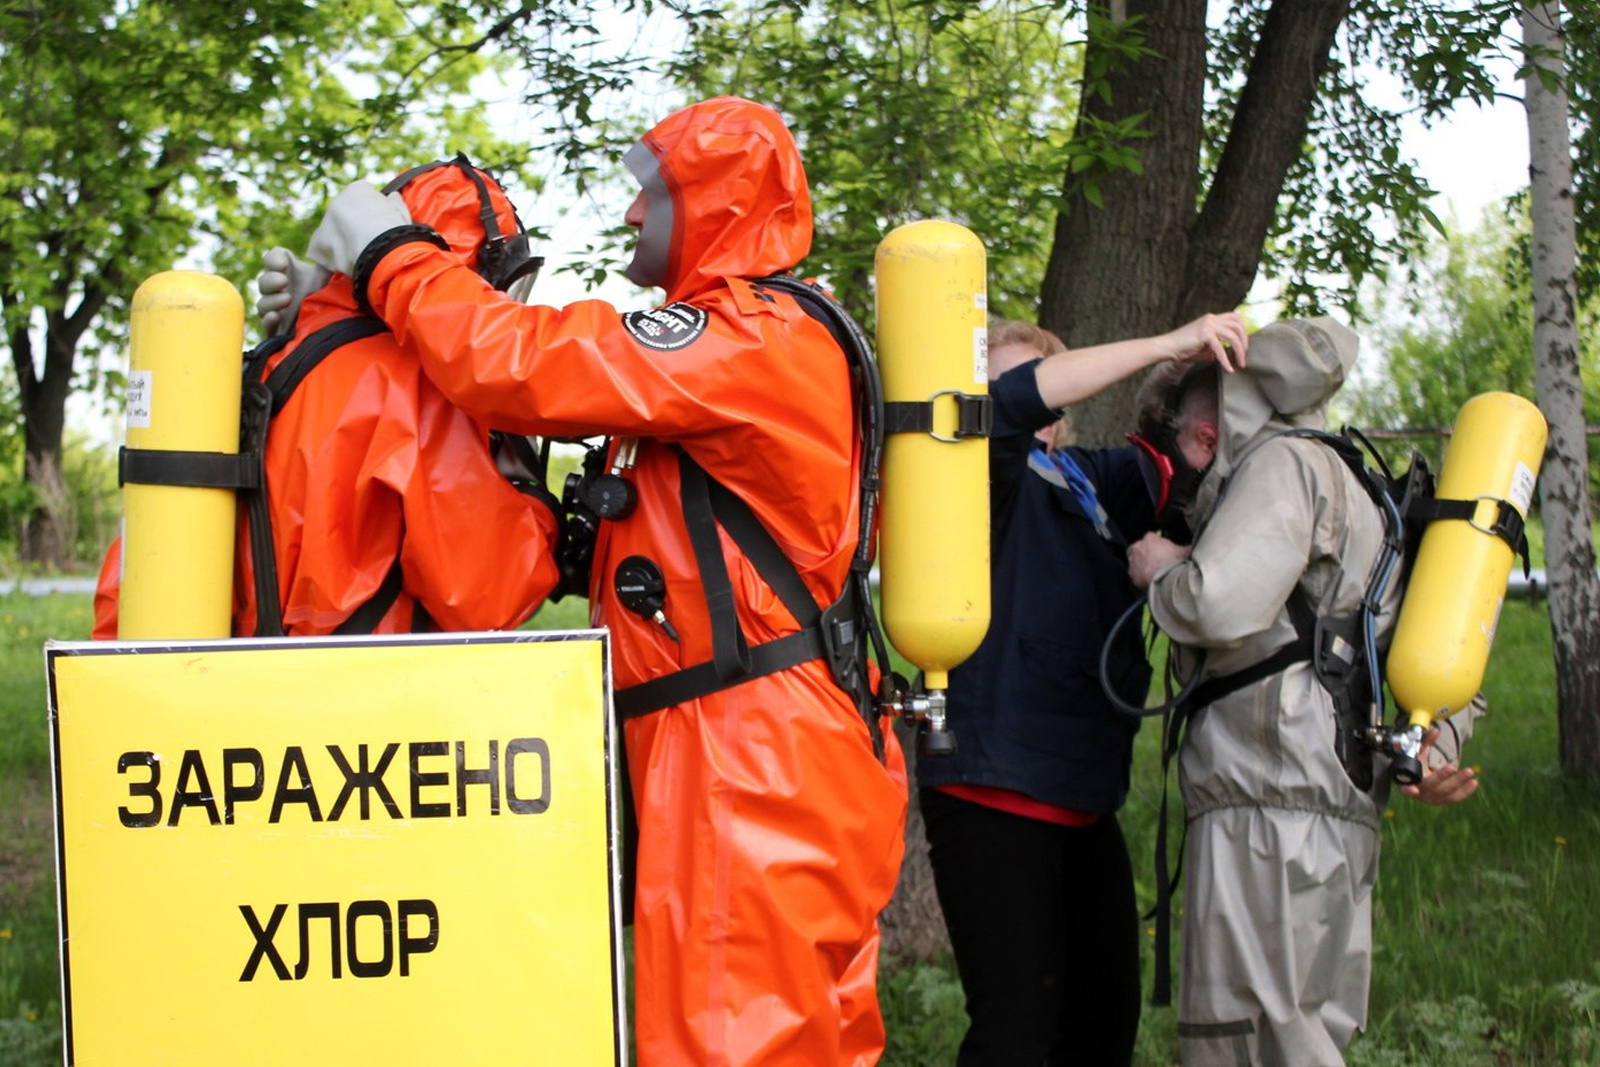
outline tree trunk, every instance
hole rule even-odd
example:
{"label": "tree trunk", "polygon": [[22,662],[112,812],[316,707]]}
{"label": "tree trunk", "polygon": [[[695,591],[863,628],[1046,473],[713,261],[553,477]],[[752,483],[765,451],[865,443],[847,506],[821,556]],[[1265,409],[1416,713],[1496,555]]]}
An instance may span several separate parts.
{"label": "tree trunk", "polygon": [[12,331],[10,342],[19,385],[21,415],[24,427],[25,477],[36,493],[36,504],[19,529],[19,560],[48,569],[60,570],[71,560],[76,532],[71,496],[63,477],[62,463],[65,408],[70,389],[72,361],[77,335],[66,341],[59,316],[51,316],[47,323],[45,368],[42,376],[36,373],[31,342],[25,328]]}
{"label": "tree trunk", "polygon": [[[1041,287],[1040,322],[1074,347],[1164,332],[1204,312],[1231,310],[1243,302],[1252,283],[1285,177],[1302,150],[1312,104],[1338,28],[1348,14],[1349,0],[1277,0],[1267,17],[1204,210],[1197,212],[1206,70],[1206,4],[1197,0],[1128,0],[1127,14],[1144,16],[1145,44],[1157,54],[1114,69],[1109,76],[1110,101],[1086,92],[1081,101],[1076,136],[1082,137],[1093,120],[1113,122],[1144,112],[1149,138],[1136,142],[1143,161],[1142,174],[1122,170],[1102,181],[1104,208],[1094,207],[1080,192],[1066,201],[1058,217],[1050,261]],[[1073,408],[1078,443],[1093,447],[1119,443],[1131,423],[1134,382],[1127,382]],[[1091,70],[1106,57],[1092,39],[1084,63]]]}
{"label": "tree trunk", "polygon": [[936,895],[921,814],[915,791],[915,730],[897,721],[896,731],[906,755],[908,780],[912,783],[905,837],[905,855],[893,897],[880,918],[883,954],[902,960],[931,961],[950,948],[942,911]]}
{"label": "tree trunk", "polygon": [[[1145,112],[1143,127],[1154,135],[1136,143],[1142,157],[1142,174],[1118,170],[1100,180],[1103,207],[1094,206],[1080,190],[1065,202],[1057,218],[1051,253],[1041,288],[1040,323],[1074,348],[1166,330],[1173,325],[1198,189],[1206,54],[1205,3],[1194,0],[1128,0],[1127,15],[1144,15],[1145,45],[1157,54],[1113,67],[1107,76],[1110,101],[1091,91],[1081,93],[1075,138],[1082,139],[1095,121],[1114,122]],[[1135,382],[1127,382],[1073,408],[1077,444],[1093,447],[1117,443],[1129,428]],[[1116,62],[1092,36],[1085,57],[1085,69]]]}
{"label": "tree trunk", "polygon": [[1600,589],[1590,525],[1591,507],[1576,320],[1576,261],[1566,71],[1559,3],[1533,3],[1522,11],[1523,40],[1531,62],[1556,77],[1551,87],[1536,75],[1525,81],[1530,153],[1535,369],[1535,384],[1539,405],[1549,424],[1550,434],[1540,480],[1540,501],[1545,531],[1546,565],[1550,580],[1548,601],[1555,656],[1561,769],[1569,775],[1600,774]]}
{"label": "tree trunk", "polygon": [[26,458],[26,479],[36,494],[37,502],[23,520],[19,533],[19,559],[47,571],[63,571],[73,559],[77,531],[76,516],[71,493],[60,466],[58,448],[55,457],[45,454],[36,459],[31,455]]}

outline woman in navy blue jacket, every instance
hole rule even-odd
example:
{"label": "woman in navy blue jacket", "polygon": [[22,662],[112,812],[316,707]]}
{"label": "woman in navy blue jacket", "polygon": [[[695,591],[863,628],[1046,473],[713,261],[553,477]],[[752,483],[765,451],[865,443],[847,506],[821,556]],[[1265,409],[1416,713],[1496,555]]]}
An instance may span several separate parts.
{"label": "woman in navy blue jacket", "polygon": [[[1037,1067],[1047,1064],[1124,1066],[1130,1062],[1139,1019],[1139,942],[1131,863],[1115,813],[1125,800],[1136,720],[1112,708],[1099,686],[1098,657],[1109,627],[1139,595],[1127,576],[1126,545],[1157,526],[1156,496],[1135,447],[1089,450],[1052,444],[1063,407],[1160,362],[1219,362],[1227,370],[1245,354],[1245,327],[1235,313],[1205,316],[1169,334],[1073,351],[1032,323],[996,322],[989,329],[989,367],[995,415],[990,443],[992,606],[989,634],[971,658],[952,672],[948,700],[959,749],[953,756],[920,760],[916,774],[936,884],[972,1020],[958,1057],[958,1067]],[[1151,677],[1137,633],[1131,630],[1112,655],[1112,675],[1129,699],[1140,704]]]}

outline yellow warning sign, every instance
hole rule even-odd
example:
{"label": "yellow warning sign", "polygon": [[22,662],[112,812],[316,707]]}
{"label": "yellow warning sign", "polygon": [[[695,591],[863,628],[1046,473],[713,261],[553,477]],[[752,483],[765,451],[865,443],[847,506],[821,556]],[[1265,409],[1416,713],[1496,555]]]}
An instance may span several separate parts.
{"label": "yellow warning sign", "polygon": [[585,631],[359,639],[48,645],[54,756],[67,1061],[82,1067],[199,1067],[265,1065],[616,1064],[624,1059],[613,738],[607,696],[607,649],[603,633]]}

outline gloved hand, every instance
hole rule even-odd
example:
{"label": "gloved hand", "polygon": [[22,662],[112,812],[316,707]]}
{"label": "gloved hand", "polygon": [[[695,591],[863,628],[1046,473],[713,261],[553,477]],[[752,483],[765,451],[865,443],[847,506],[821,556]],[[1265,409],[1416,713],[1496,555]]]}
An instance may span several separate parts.
{"label": "gloved hand", "polygon": [[373,240],[390,229],[411,224],[412,219],[399,193],[385,195],[367,181],[357,181],[350,184],[333,199],[310,240],[307,254],[310,259],[335,272],[352,275],[358,257]]}
{"label": "gloved hand", "polygon": [[325,267],[299,259],[283,247],[274,247],[265,253],[262,260],[263,268],[256,280],[259,296],[256,306],[262,329],[267,337],[292,330],[301,304],[305,297],[325,286],[332,275]]}

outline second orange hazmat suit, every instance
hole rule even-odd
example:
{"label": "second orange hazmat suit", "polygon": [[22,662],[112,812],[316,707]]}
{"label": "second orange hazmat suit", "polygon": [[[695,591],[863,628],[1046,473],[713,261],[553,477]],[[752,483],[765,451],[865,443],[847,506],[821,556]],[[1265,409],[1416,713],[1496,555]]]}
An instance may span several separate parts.
{"label": "second orange hazmat suit", "polygon": [[[387,331],[347,343],[331,352],[300,384],[269,428],[265,459],[284,632],[302,636],[330,634],[379,590],[398,557],[403,586],[373,632],[408,632],[415,628],[417,604],[427,609],[433,630],[511,629],[532,614],[556,583],[554,514],[543,502],[516,489],[498,472],[481,425],[446,400]],[[486,236],[479,187],[453,162],[418,174],[400,190],[413,216],[433,226],[452,248],[440,256],[471,266]],[[268,373],[321,327],[360,315],[347,276],[335,275],[327,286],[305,298],[295,322],[295,337],[268,362]],[[247,637],[256,633],[256,610],[248,533],[242,508],[235,571],[234,634]],[[94,637],[116,637],[120,564],[120,540],[107,556],[96,595]],[[492,177],[479,172],[502,235],[520,231],[513,207]]]}
{"label": "second orange hazmat suit", "polygon": [[[712,658],[708,604],[683,518],[677,448],[743,500],[784,550],[820,606],[833,602],[845,581],[859,530],[859,449],[847,360],[826,329],[785,293],[764,289],[754,279],[792,269],[810,249],[811,201],[797,148],[777,113],[748,101],[722,97],[679,110],[650,131],[627,159],[649,198],[635,280],[663,286],[668,304],[628,314],[597,300],[557,308],[519,305],[492,290],[457,260],[420,240],[391,243],[361,282],[371,305],[452,401],[498,428],[554,436],[607,435],[638,447],[627,477],[637,489],[638,507],[626,518],[601,524],[592,571],[592,620],[613,632],[615,684],[624,688]],[[876,998],[877,916],[892,893],[901,857],[905,793],[903,760],[887,728],[883,759],[875,754],[871,729],[819,659],[627,721],[624,734],[640,833],[634,923],[637,1049],[642,1065],[874,1064],[885,1040]],[[725,532],[720,538],[739,621],[751,646],[797,631],[797,623]],[[616,565],[636,554],[656,563],[665,578],[664,625],[624,609],[616,590]]]}

